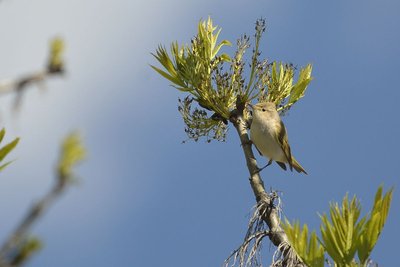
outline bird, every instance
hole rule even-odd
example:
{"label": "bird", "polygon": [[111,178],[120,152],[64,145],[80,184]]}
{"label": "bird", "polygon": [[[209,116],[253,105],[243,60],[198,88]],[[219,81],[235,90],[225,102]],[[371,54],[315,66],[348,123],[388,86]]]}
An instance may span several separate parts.
{"label": "bird", "polygon": [[297,172],[307,174],[303,167],[299,163],[292,155],[290,146],[288,141],[288,137],[286,129],[281,119],[274,103],[270,102],[261,102],[254,105],[248,104],[252,109],[252,121],[250,127],[250,139],[251,141],[262,156],[266,157],[269,161],[267,165],[259,170],[261,170],[270,165],[274,160],[282,169],[287,170],[286,163],[288,164],[291,171],[293,171],[293,167]]}

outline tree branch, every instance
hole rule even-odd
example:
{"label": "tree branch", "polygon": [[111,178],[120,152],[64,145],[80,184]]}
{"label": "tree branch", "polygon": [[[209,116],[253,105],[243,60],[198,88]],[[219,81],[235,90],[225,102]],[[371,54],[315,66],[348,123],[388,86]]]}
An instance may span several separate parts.
{"label": "tree branch", "polygon": [[40,248],[40,243],[38,239],[32,238],[29,237],[29,232],[32,226],[42,215],[62,194],[66,190],[67,186],[71,185],[75,176],[73,170],[74,166],[81,162],[85,157],[86,151],[81,142],[79,134],[75,133],[70,133],[64,140],[62,144],[60,156],[56,170],[57,171],[55,184],[48,193],[43,196],[39,201],[30,208],[21,222],[15,230],[4,243],[0,250],[0,267],[13,267],[20,266],[28,259],[31,254]]}
{"label": "tree branch", "polygon": [[2,246],[0,250],[0,267],[13,266],[14,259],[19,255],[19,251],[24,242],[29,235],[29,231],[34,223],[38,220],[47,209],[54,203],[57,198],[59,198],[65,189],[68,183],[62,182],[58,178],[57,181],[50,191],[46,194],[30,208],[24,218],[18,226],[5,242]]}
{"label": "tree branch", "polygon": [[[274,205],[275,194],[268,194],[265,190],[264,184],[258,171],[259,169],[251,147],[251,142],[248,135],[246,124],[243,113],[243,107],[237,104],[238,108],[232,111],[230,119],[236,130],[239,136],[249,172],[250,176],[250,183],[257,202],[257,211],[262,220],[267,224],[269,229],[268,236],[271,241],[279,250],[283,259],[283,266],[306,266],[299,259],[293,248],[289,244],[288,238],[280,225],[280,220],[278,212],[278,208]],[[293,259],[293,255],[295,255],[295,259]],[[290,261],[291,265],[288,265]]]}
{"label": "tree branch", "polygon": [[55,75],[61,75],[65,72],[63,68],[53,68],[49,65],[46,69],[34,72],[28,75],[22,76],[16,79],[5,79],[0,81],[0,95],[3,95],[15,92],[16,94],[15,104],[14,106],[16,109],[19,105],[23,94],[30,85],[39,84],[43,82],[47,79]]}
{"label": "tree branch", "polygon": [[50,43],[49,56],[46,65],[43,69],[21,77],[16,79],[9,79],[0,81],[0,95],[11,93],[15,92],[17,94],[14,107],[17,108],[21,100],[23,93],[29,86],[34,84],[38,84],[42,82],[48,78],[57,75],[61,75],[65,73],[65,66],[63,58],[64,46],[64,41],[60,38],[55,37]]}

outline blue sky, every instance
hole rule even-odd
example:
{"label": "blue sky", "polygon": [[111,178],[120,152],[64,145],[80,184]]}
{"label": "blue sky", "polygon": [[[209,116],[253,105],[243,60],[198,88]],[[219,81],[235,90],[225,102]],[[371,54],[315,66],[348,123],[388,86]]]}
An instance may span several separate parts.
{"label": "blue sky", "polygon": [[[33,233],[41,237],[46,247],[26,265],[31,267],[42,266],[219,266],[244,237],[250,209],[255,203],[248,181],[248,174],[236,132],[231,129],[226,143],[180,142],[186,139],[183,123],[177,110],[177,97],[184,97],[148,66],[156,63],[150,54],[160,43],[167,45],[173,41],[188,43],[195,33],[198,21],[209,16],[222,28],[221,38],[234,42],[242,33],[253,34],[254,22],[262,16],[268,23],[261,48],[263,55],[272,60],[291,62],[298,66],[313,63],[313,79],[305,97],[284,117],[293,153],[308,172],[308,176],[282,171],[276,164],[261,173],[267,189],[273,188],[282,192],[285,217],[307,223],[312,228],[319,228],[318,214],[327,211],[329,201],[340,201],[346,192],[357,195],[361,200],[364,213],[371,207],[373,196],[379,184],[396,187],[388,220],[372,258],[382,266],[394,266],[399,237],[398,158],[400,127],[397,102],[400,97],[397,79],[398,63],[400,59],[399,2],[394,0],[316,1],[191,1],[174,0],[122,1],[93,1],[7,0],[0,3],[0,31],[2,38],[0,53],[0,78],[14,77],[40,68],[46,59],[48,40],[54,36],[62,36],[67,42],[66,58],[68,71],[65,78],[48,80],[45,92],[34,88],[26,94],[19,114],[10,113],[12,96],[0,98],[0,120],[8,131],[8,139],[21,135],[22,141],[12,156],[18,160],[1,173],[0,186],[0,238],[4,239],[23,215],[27,207],[50,188],[60,140],[70,131],[77,128],[83,133],[89,153],[87,161],[79,167],[80,183],[64,195],[34,227]],[[265,243],[265,264],[269,263],[274,249]],[[265,164],[265,159],[259,157],[259,165]]]}

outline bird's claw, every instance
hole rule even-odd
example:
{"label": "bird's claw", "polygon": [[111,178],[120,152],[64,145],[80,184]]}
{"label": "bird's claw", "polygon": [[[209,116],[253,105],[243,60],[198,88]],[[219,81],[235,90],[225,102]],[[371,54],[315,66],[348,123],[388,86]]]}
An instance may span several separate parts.
{"label": "bird's claw", "polygon": [[260,168],[258,168],[258,170],[252,174],[254,175],[259,173],[267,167],[272,164],[273,160],[272,162],[272,159],[270,160],[269,161],[264,167]]}

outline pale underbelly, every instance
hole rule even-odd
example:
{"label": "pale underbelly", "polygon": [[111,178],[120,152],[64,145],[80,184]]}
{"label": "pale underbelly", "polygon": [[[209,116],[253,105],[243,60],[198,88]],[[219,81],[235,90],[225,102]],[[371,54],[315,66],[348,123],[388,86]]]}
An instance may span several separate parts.
{"label": "pale underbelly", "polygon": [[287,163],[287,161],[285,156],[278,142],[266,131],[259,131],[261,130],[252,129],[250,132],[251,136],[251,139],[253,143],[262,154],[264,156],[275,161],[284,162],[282,163]]}

